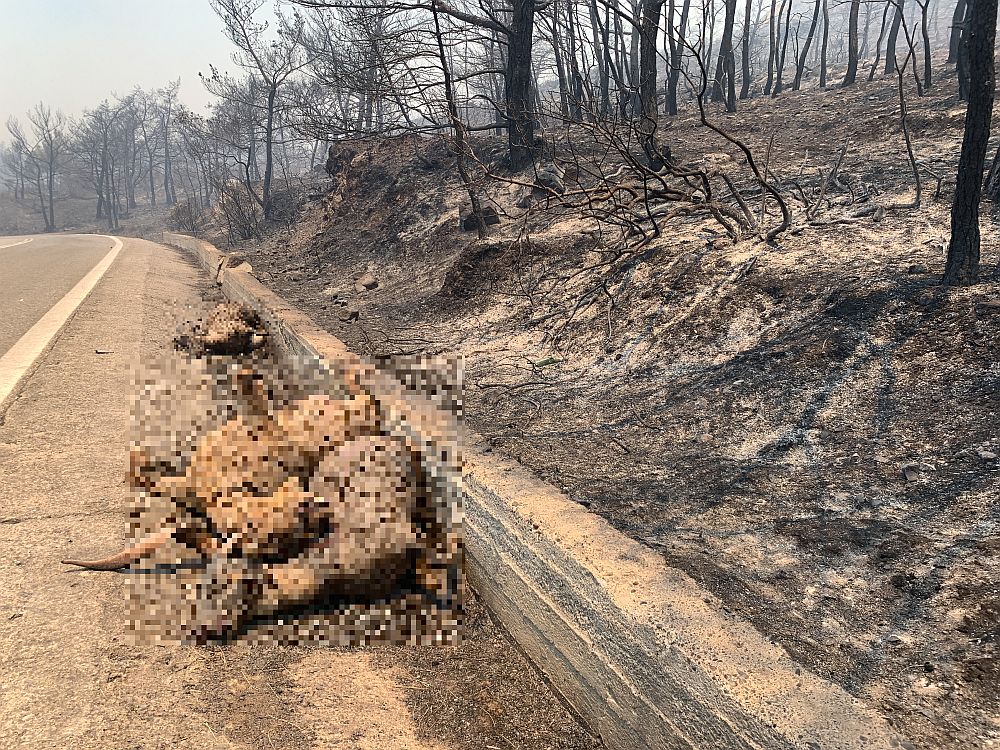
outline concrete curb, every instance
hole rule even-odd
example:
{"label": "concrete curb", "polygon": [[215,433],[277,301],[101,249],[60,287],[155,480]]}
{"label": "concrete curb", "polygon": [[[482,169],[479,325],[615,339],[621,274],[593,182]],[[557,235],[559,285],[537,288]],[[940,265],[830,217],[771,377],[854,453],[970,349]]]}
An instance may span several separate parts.
{"label": "concrete curb", "polygon": [[[725,612],[719,602],[688,576],[666,565],[661,556],[626,536],[520,466],[490,453],[472,438],[463,446],[467,572],[472,585],[525,651],[583,720],[613,750],[767,748],[854,749],[911,748],[877,711],[806,670],[747,623]],[[165,232],[163,242],[190,251],[229,297],[261,311],[287,351],[338,359],[354,358],[345,345],[254,279],[247,265],[229,269],[227,258],[207,242]],[[420,405],[410,402],[403,412],[420,434]]]}

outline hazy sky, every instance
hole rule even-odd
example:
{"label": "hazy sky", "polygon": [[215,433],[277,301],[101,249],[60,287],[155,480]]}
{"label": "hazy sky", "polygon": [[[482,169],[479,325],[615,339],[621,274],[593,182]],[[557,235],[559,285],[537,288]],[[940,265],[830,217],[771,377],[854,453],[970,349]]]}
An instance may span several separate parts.
{"label": "hazy sky", "polygon": [[221,32],[221,23],[206,0],[0,0],[0,141],[5,140],[7,117],[12,114],[23,117],[24,111],[40,100],[73,116],[114,93],[124,94],[135,86],[160,87],[172,79],[181,78],[181,101],[199,112],[210,99],[198,78],[198,71],[208,72],[209,63],[231,68],[230,45]]}

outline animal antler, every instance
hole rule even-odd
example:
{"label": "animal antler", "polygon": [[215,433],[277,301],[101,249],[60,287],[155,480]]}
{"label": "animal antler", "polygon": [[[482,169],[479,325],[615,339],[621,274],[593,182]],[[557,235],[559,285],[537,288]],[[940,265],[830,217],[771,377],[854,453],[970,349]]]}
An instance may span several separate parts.
{"label": "animal antler", "polygon": [[148,556],[171,539],[178,528],[175,526],[167,526],[147,536],[129,548],[109,557],[99,560],[88,561],[78,560],[61,560],[63,564],[73,565],[92,570],[110,571],[121,569]]}

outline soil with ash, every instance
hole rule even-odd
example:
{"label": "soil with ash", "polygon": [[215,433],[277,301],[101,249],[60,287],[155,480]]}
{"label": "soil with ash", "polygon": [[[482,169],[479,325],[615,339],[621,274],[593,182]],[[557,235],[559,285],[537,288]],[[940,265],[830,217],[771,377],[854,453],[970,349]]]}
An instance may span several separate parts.
{"label": "soil with ash", "polygon": [[[984,219],[985,281],[967,289],[940,287],[964,111],[947,74],[931,95],[909,101],[915,155],[929,170],[948,178],[935,198],[936,179],[926,177],[920,210],[892,208],[913,198],[892,80],[744,102],[738,115],[710,115],[815,201],[818,170],[828,173],[846,142],[839,183],[810,223],[795,198],[796,224],[772,246],[748,240],[733,244],[711,220],[695,215],[675,220],[603,284],[592,225],[551,199],[526,212],[516,208],[522,187],[488,187],[503,219],[483,242],[458,227],[464,199],[446,148],[440,141],[412,139],[363,146],[323,199],[304,203],[299,223],[243,251],[260,279],[304,309],[358,351],[381,354],[459,350],[467,359],[466,419],[492,443],[628,534],[655,548],[812,670],[873,704],[920,747],[993,747],[1000,742],[997,695],[1000,674],[1000,541],[998,537],[1000,284],[994,275],[997,241],[989,218]],[[677,159],[749,182],[739,150],[684,115],[665,131]],[[484,139],[476,144],[485,162],[497,159],[503,143]],[[887,209],[859,217],[858,209],[877,204]]]}
{"label": "soil with ash", "polygon": [[[458,647],[382,646],[343,648],[304,644],[290,646],[271,641],[244,640],[200,650],[194,663],[211,666],[204,678],[191,685],[209,708],[208,721],[241,747],[332,748],[434,750],[479,750],[492,747],[513,750],[601,750],[602,746],[557,698],[529,661],[492,620],[482,604],[472,596],[468,602],[465,639]],[[219,681],[219,673],[230,673],[233,678]]]}
{"label": "soil with ash", "polygon": [[469,596],[466,612],[466,637],[460,646],[453,648],[404,647],[380,649],[376,654],[377,664],[394,665],[403,670],[412,682],[406,701],[421,737],[444,743],[449,747],[473,750],[490,747],[530,750],[601,750],[605,745],[589,733],[558,700],[548,684],[475,596]]}

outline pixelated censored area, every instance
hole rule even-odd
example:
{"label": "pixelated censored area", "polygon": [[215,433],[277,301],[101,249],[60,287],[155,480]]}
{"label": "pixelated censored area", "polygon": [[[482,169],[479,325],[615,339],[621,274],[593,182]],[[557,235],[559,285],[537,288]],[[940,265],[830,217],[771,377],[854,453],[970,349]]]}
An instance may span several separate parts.
{"label": "pixelated censored area", "polygon": [[135,492],[130,541],[117,563],[127,562],[129,609],[134,632],[141,641],[197,641],[239,638],[346,645],[381,643],[454,644],[460,640],[464,599],[461,476],[457,421],[461,412],[461,362],[455,358],[378,362],[379,368],[340,365],[313,358],[295,358],[278,366],[267,357],[176,356],[148,364],[135,383],[129,477]]}

